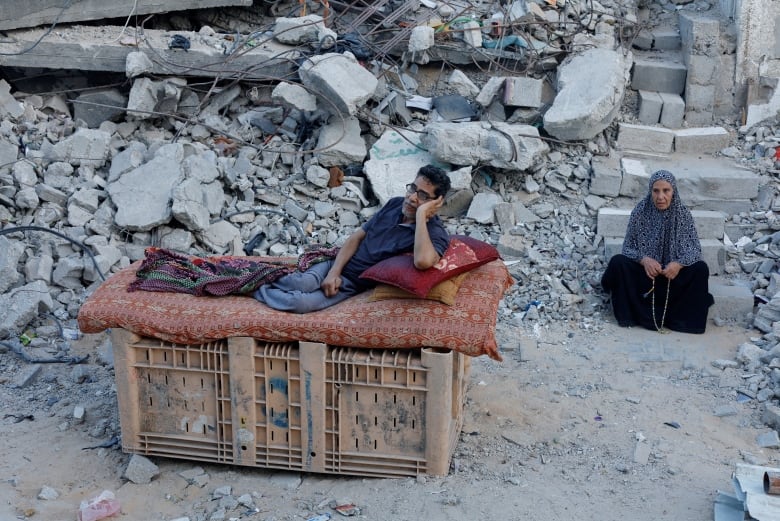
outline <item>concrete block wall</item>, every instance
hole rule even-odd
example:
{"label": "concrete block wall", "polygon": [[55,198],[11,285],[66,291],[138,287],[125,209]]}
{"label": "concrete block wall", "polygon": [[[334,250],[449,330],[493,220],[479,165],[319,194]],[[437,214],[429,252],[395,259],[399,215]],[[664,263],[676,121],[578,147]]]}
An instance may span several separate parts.
{"label": "concrete block wall", "polygon": [[685,91],[686,111],[685,120],[688,124],[697,126],[710,125],[713,120],[713,113],[715,105],[716,79],[720,74],[720,20],[714,14],[689,11],[681,11],[678,18],[681,38],[683,60],[687,68]]}
{"label": "concrete block wall", "polygon": [[[689,126],[710,126],[716,116],[737,116],[739,107],[735,77],[738,59],[736,54],[737,44],[736,27],[733,18],[723,17],[715,10],[704,13],[685,10],[678,14],[679,27],[660,27],[650,32],[645,30],[645,40],[636,45],[631,87],[636,90],[679,96],[684,114],[684,121]],[[640,93],[639,120],[644,124],[653,125],[659,123],[668,128],[681,128],[684,122],[679,116],[680,102],[670,102],[667,111],[655,119],[657,99],[646,93]],[[661,106],[667,106],[668,99],[664,99]]]}

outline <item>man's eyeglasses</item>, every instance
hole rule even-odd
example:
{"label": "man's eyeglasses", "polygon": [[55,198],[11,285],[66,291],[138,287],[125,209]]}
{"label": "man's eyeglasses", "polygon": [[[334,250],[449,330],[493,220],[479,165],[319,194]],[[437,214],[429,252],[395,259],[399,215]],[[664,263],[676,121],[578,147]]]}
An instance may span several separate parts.
{"label": "man's eyeglasses", "polygon": [[418,190],[417,186],[413,183],[411,183],[406,185],[406,189],[408,194],[416,194],[418,200],[422,202],[426,202],[427,201],[435,198],[435,196],[431,195],[426,192],[422,190]]}

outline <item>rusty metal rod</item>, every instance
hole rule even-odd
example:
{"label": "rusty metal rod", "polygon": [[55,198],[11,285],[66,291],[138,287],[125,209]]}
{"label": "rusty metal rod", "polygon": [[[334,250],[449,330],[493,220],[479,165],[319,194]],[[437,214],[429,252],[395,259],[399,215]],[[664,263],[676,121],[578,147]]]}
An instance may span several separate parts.
{"label": "rusty metal rod", "polygon": [[763,481],[764,489],[765,493],[775,495],[780,495],[780,471],[765,471]]}

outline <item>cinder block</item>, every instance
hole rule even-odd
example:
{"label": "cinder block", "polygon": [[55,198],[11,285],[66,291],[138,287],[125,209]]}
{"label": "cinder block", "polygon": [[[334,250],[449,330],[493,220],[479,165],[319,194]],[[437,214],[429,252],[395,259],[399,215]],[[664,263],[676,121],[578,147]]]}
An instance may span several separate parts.
{"label": "cinder block", "polygon": [[613,256],[622,252],[623,237],[606,237],[604,240],[605,254],[605,258],[608,262]]}
{"label": "cinder block", "polygon": [[702,239],[723,239],[725,231],[725,215],[719,211],[703,210],[690,210],[694,219],[698,236]]}
{"label": "cinder block", "polygon": [[682,128],[685,112],[685,103],[680,95],[668,93],[659,93],[663,103],[663,105],[660,117],[660,123],[665,127],[672,129]]}
{"label": "cinder block", "polygon": [[644,50],[651,50],[653,46],[654,40],[653,34],[649,31],[645,30],[641,30],[634,38],[632,41],[632,46],[637,49]]}
{"label": "cinder block", "polygon": [[[719,57],[719,69],[720,73],[716,75],[715,84],[715,97],[713,111],[714,116],[725,116],[730,117],[736,114],[739,110],[736,99],[735,92],[735,87],[733,79],[736,66],[736,55],[732,54],[726,54]],[[777,40],[780,44],[780,39]]]}
{"label": "cinder block", "polygon": [[689,110],[708,112],[712,112],[714,106],[715,92],[715,86],[713,85],[688,84],[686,90],[686,105]]}
{"label": "cinder block", "polygon": [[663,105],[663,101],[659,93],[655,92],[640,90],[639,93],[639,110],[638,119],[644,124],[649,125],[653,125],[658,123],[661,117],[661,112]]}
{"label": "cinder block", "polygon": [[715,81],[715,75],[717,68],[718,62],[717,58],[704,55],[691,55],[686,57],[687,67],[688,73],[687,80],[689,84],[697,84],[706,85]]}
{"label": "cinder block", "polygon": [[600,208],[597,217],[597,233],[604,237],[618,237],[622,239],[625,235],[631,211],[630,209],[606,208]]}
{"label": "cinder block", "polygon": [[622,175],[620,191],[620,195],[629,197],[638,198],[642,197],[647,193],[650,176],[642,162],[638,160],[624,157],[621,161]]}
{"label": "cinder block", "polygon": [[752,235],[756,232],[756,223],[738,223],[728,222],[724,224],[724,234],[727,235],[732,242],[737,242],[741,237],[746,236],[748,237]]}
{"label": "cinder block", "polygon": [[[682,178],[684,182],[691,181],[690,189],[705,194],[711,199],[718,199],[734,201],[741,199],[753,199],[757,197],[760,178],[753,172],[736,168],[726,168],[722,169],[709,169],[698,172],[696,176]],[[678,176],[678,186],[682,177]],[[728,211],[732,215],[734,212]]]}
{"label": "cinder block", "polygon": [[700,239],[703,260],[707,263],[711,275],[716,275],[724,272],[726,255],[724,246],[721,242],[715,239]]}
{"label": "cinder block", "polygon": [[669,27],[665,27],[663,28],[659,28],[653,31],[653,48],[657,50],[678,50],[681,46],[681,39],[679,31],[677,29]]}
{"label": "cinder block", "polygon": [[683,63],[670,59],[655,60],[645,59],[635,59],[633,68],[631,88],[635,90],[643,90],[681,94],[684,92],[686,84],[687,69]]}
{"label": "cinder block", "polygon": [[[607,208],[600,208],[597,217],[597,233],[605,237],[621,237],[625,235],[631,211],[630,209]],[[724,222],[725,218],[723,214],[717,211],[697,210],[692,210],[691,212],[696,227],[697,233],[701,241],[706,240],[719,240],[723,238],[724,232]]]}
{"label": "cinder block", "polygon": [[626,150],[633,150],[657,153],[672,153],[674,140],[675,135],[673,131],[664,128],[620,123],[617,143],[619,148]]}
{"label": "cinder block", "polygon": [[691,153],[716,153],[727,146],[732,138],[726,129],[722,127],[701,127],[699,128],[680,129],[675,131],[674,148],[676,152]]}
{"label": "cinder block", "polygon": [[730,321],[734,321],[740,324],[746,324],[748,320],[748,314],[752,313],[753,309],[754,299],[752,292],[747,286],[741,285],[734,285],[727,280],[722,280],[715,277],[709,279],[709,292],[714,296],[714,304],[709,311],[709,317],[717,317],[723,320]]}
{"label": "cinder block", "polygon": [[699,13],[687,11],[680,11],[678,19],[682,48],[689,50],[690,54],[715,54],[719,53],[719,44],[720,22],[718,18],[708,13]]}
{"label": "cinder block", "polygon": [[506,79],[504,87],[504,105],[515,107],[525,107],[536,108],[541,107],[544,103],[544,80],[525,77],[510,77]]}
{"label": "cinder block", "polygon": [[713,122],[713,113],[709,111],[686,110],[685,118],[685,122],[690,126],[710,126]]}
{"label": "cinder block", "polygon": [[602,196],[615,197],[619,196],[622,176],[619,166],[616,160],[610,158],[598,157],[594,157],[591,163],[592,169],[592,173],[590,181],[589,193]]}

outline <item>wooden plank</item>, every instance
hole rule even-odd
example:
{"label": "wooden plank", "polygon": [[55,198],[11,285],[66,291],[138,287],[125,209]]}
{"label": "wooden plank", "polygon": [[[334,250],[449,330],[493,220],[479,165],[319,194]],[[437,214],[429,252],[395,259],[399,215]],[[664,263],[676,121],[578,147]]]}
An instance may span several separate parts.
{"label": "wooden plank", "polygon": [[125,17],[136,14],[141,15],[183,10],[227,6],[252,6],[252,0],[136,0],[86,0],[63,0],[1,0],[0,5],[0,30],[27,28],[52,24],[56,20],[58,24],[62,23]]}
{"label": "wooden plank", "polygon": [[[46,32],[44,28],[9,31],[6,38],[0,39],[0,66],[50,68],[124,72],[127,54],[136,51],[144,52],[153,63],[152,73],[162,75],[216,77],[257,80],[289,78],[295,71],[295,60],[301,56],[295,47],[280,44],[265,35],[233,52],[233,35],[203,36],[194,32],[124,29],[119,26],[84,26],[74,25],[51,32],[35,46],[35,42]],[[191,41],[189,50],[168,47],[174,35],[183,35]]]}

